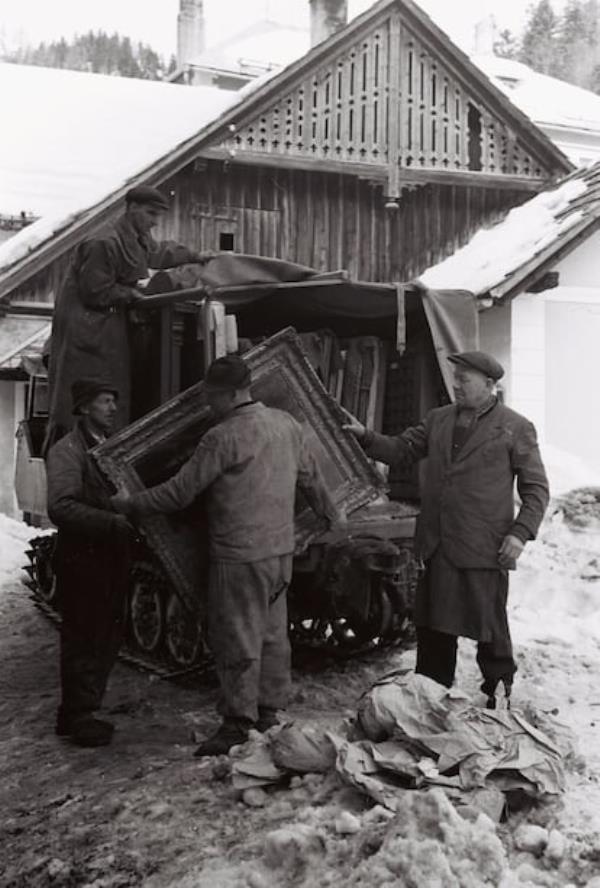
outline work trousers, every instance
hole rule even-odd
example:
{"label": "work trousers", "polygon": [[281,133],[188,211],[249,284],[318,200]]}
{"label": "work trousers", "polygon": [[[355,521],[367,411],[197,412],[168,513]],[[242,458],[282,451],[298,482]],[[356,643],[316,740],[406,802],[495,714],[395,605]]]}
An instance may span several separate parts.
{"label": "work trousers", "polygon": [[[417,661],[415,671],[431,678],[437,682],[449,687],[453,684],[456,667],[458,637],[422,626],[417,628]],[[510,636],[507,630],[507,635],[503,638],[490,642],[477,642],[477,662],[484,680],[480,689],[489,696],[493,696],[500,681],[504,684],[506,692],[510,693],[514,674],[517,668],[513,658]]]}
{"label": "work trousers", "polygon": [[72,721],[88,716],[100,708],[109,675],[113,667],[123,638],[128,577],[127,563],[123,563],[115,551],[108,561],[82,551],[73,556],[59,559],[56,567],[58,592],[62,618],[60,641],[61,701],[58,716]]}
{"label": "work trousers", "polygon": [[461,636],[469,637],[477,642],[477,661],[484,680],[481,688],[488,696],[492,696],[500,680],[510,690],[517,667],[514,661],[506,608],[508,595],[508,572],[504,570],[457,568],[440,548],[427,563],[417,591],[414,619],[417,629],[417,671],[450,688],[454,680],[457,652],[457,638]]}
{"label": "work trousers", "polygon": [[287,589],[291,580],[292,554],[246,563],[211,561],[208,596],[208,633],[221,689],[220,711],[225,718],[256,723],[260,709],[276,710],[287,707],[291,680],[291,655],[288,634],[287,603]]}

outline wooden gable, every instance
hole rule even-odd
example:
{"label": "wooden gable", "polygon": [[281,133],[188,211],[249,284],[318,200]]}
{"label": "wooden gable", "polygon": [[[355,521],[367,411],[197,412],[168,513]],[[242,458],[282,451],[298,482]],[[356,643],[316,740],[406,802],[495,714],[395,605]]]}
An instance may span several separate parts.
{"label": "wooden gable", "polygon": [[268,89],[243,104],[223,137],[211,143],[214,150],[206,153],[242,161],[280,163],[294,167],[318,164],[321,168],[344,169],[388,179],[387,194],[397,196],[405,182],[463,178],[483,180],[510,180],[512,188],[516,183],[537,187],[550,176],[570,169],[567,161],[545,136],[492,85],[422,12],[415,13],[414,4],[399,1],[379,4],[379,14],[362,15],[360,28],[352,25],[289,69],[290,77],[281,76],[276,95]]}

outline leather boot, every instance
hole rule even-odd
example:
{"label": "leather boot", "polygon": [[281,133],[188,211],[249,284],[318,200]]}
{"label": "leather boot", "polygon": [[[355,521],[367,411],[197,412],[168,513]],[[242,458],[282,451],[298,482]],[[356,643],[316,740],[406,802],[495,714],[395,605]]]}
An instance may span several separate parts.
{"label": "leather boot", "polygon": [[231,747],[246,742],[252,723],[244,719],[228,719],[226,718],[215,732],[198,746],[194,753],[194,757],[213,756],[228,754]]}
{"label": "leather boot", "polygon": [[264,707],[258,706],[258,720],[255,726],[256,730],[262,733],[279,724],[279,722],[276,709],[268,707]]}

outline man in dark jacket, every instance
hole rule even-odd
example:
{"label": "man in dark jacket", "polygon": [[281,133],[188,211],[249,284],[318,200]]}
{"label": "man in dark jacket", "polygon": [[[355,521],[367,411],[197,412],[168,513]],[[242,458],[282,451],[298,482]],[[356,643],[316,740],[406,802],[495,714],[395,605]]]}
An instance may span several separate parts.
{"label": "man in dark jacket", "polygon": [[[416,597],[414,617],[418,639],[416,671],[451,687],[456,669],[457,636],[465,636],[478,641],[477,659],[484,679],[482,686],[489,708],[496,707],[495,691],[501,681],[509,698],[515,669],[507,617],[508,570],[513,568],[527,541],[535,538],[549,499],[548,483],[538,448],[535,429],[527,419],[498,402],[494,392],[495,383],[503,376],[503,367],[491,356],[481,352],[468,352],[449,357],[455,368],[455,404],[432,410],[418,426],[407,429],[397,439],[368,431],[355,419],[345,427],[358,438],[368,455],[389,464],[426,458],[416,539],[417,554],[424,560],[426,569]],[[514,517],[514,479],[522,504]]]}
{"label": "man in dark jacket", "polygon": [[288,639],[286,591],[291,579],[294,544],[294,509],[296,486],[300,487],[314,511],[332,524],[338,517],[299,424],[288,412],[270,408],[252,400],[250,370],[240,357],[230,356],[214,360],[205,379],[208,402],[219,422],[204,435],[193,455],[174,476],[160,485],[130,496],[122,492],[112,500],[116,507],[135,516],[179,511],[205,490],[209,530],[210,575],[208,589],[208,632],[221,688],[223,722],[218,731],[198,748],[195,755],[218,755],[246,739],[251,726],[263,731],[277,722],[276,711],[286,707],[290,684],[290,648]]}
{"label": "man in dark jacket", "polygon": [[68,270],[57,297],[53,321],[49,368],[49,424],[46,442],[46,450],[73,426],[68,395],[73,381],[81,377],[112,380],[120,393],[115,428],[125,425],[129,422],[131,376],[128,319],[127,309],[144,297],[137,288],[138,281],[148,278],[149,268],[162,269],[189,263],[205,263],[211,257],[170,241],[156,242],[151,239],[151,231],[169,206],[167,199],[158,189],[140,185],[127,192],[125,213],[115,223],[94,236],[83,241],[75,250]]}
{"label": "man in dark jacket", "polygon": [[94,717],[93,713],[100,707],[109,674],[114,664],[122,638],[129,566],[129,543],[131,528],[126,519],[111,508],[110,493],[88,451],[111,433],[117,409],[117,392],[110,382],[84,379],[74,381],[72,388],[73,412],[77,419],[75,427],[50,449],[47,460],[48,515],[58,529],[55,565],[62,620],[60,644],[61,685],[62,691],[55,732],[81,746],[101,746],[110,742],[114,725]]}

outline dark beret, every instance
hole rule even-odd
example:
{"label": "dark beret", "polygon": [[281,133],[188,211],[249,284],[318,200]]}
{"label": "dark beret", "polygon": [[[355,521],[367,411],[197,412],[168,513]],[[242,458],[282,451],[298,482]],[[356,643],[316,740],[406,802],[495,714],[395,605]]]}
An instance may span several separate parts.
{"label": "dark beret", "polygon": [[116,399],[118,399],[118,391],[110,381],[83,378],[74,381],[71,386],[72,410],[72,414],[79,414],[81,408],[92,401],[97,395],[107,392],[113,394]]}
{"label": "dark beret", "polygon": [[126,204],[132,203],[145,204],[161,210],[165,210],[169,209],[169,202],[166,196],[156,188],[148,186],[136,186],[128,191],[125,196]]}
{"label": "dark beret", "polygon": [[500,363],[492,356],[484,352],[478,351],[472,351],[450,355],[448,358],[449,362],[460,365],[479,371],[485,376],[497,381],[504,375],[504,369]]}
{"label": "dark beret", "polygon": [[211,363],[207,371],[205,379],[205,391],[231,391],[248,387],[251,382],[251,372],[245,361],[237,355],[229,355],[217,359]]}

